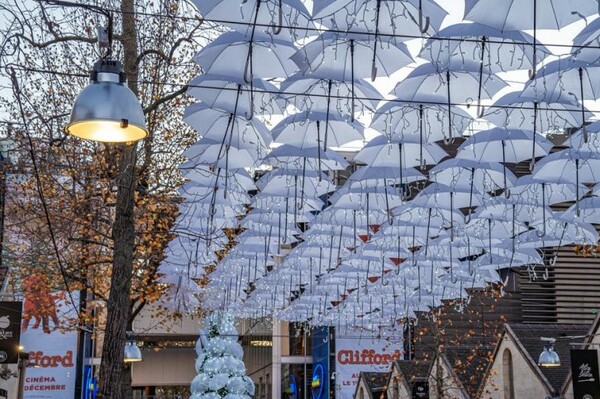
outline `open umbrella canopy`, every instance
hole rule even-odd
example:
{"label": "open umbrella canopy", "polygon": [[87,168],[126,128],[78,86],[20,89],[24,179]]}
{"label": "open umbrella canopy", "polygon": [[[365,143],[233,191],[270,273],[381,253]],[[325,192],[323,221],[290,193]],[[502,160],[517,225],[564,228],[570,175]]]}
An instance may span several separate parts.
{"label": "open umbrella canopy", "polygon": [[345,0],[319,0],[314,3],[313,16],[322,23],[337,27],[338,29],[365,32],[376,32],[386,35],[408,36],[402,40],[408,40],[413,36],[417,36],[423,33],[433,33],[438,29],[447,13],[439,4],[431,0],[404,0],[400,1],[386,0],[381,1],[373,0],[361,0],[357,1]]}
{"label": "open umbrella canopy", "polygon": [[[494,191],[498,189],[504,188],[506,183],[508,187],[512,187],[517,179],[515,175],[503,165],[498,162],[483,162],[462,158],[451,158],[441,162],[429,171],[430,179],[433,181],[451,186],[460,185],[469,185],[481,189],[485,192]],[[485,156],[481,158],[487,159]]]}
{"label": "open umbrella canopy", "polygon": [[399,171],[406,168],[418,166],[426,164],[435,164],[448,155],[439,145],[433,143],[429,143],[422,145],[418,142],[418,139],[412,138],[408,141],[402,141],[399,137],[390,138],[383,136],[378,136],[368,142],[362,150],[355,156],[355,160],[372,166],[387,167],[396,167]]}
{"label": "open umbrella canopy", "polygon": [[305,28],[310,26],[310,13],[300,0],[230,0],[194,0],[194,3],[203,17],[207,19],[216,20],[234,30],[242,32],[250,32],[253,28],[265,32],[279,34],[283,26],[288,30],[298,27]]}
{"label": "open umbrella canopy", "polygon": [[[546,222],[541,222],[534,224],[535,230],[531,230],[521,234],[515,238],[518,240],[516,245],[518,249],[531,248],[543,248],[567,245],[576,243],[594,245],[598,243],[599,237],[595,228],[589,223],[576,219],[572,218],[560,216],[546,220]],[[545,234],[540,235],[541,230]]]}
{"label": "open umbrella canopy", "polygon": [[[419,55],[423,58],[442,67],[459,67],[465,63],[470,62],[477,64],[482,63],[483,71],[495,73],[529,68],[534,61],[533,56],[533,48],[530,44],[534,39],[527,33],[520,31],[502,31],[491,26],[476,23],[460,23],[449,26],[439,31],[435,37],[427,40]],[[538,51],[548,54],[551,52],[538,42]]]}
{"label": "open umbrella canopy", "polygon": [[205,74],[195,77],[189,84],[188,93],[198,100],[210,107],[223,110],[245,116],[247,118],[251,118],[255,111],[260,114],[267,114],[271,115],[284,113],[285,104],[277,95],[278,91],[277,87],[266,81],[261,79],[254,79],[251,85],[245,81],[241,76],[229,76],[214,74]]}
{"label": "open umbrella canopy", "polygon": [[[600,121],[596,121],[584,126],[573,133],[564,143],[564,145],[577,149],[596,151],[600,150],[600,135],[597,133],[600,133]],[[585,128],[585,134],[583,133]]]}
{"label": "open umbrella canopy", "polygon": [[565,202],[574,201],[586,195],[590,191],[585,185],[581,184],[577,187],[575,184],[566,182],[560,183],[549,180],[545,180],[537,179],[530,175],[526,175],[519,178],[511,189],[511,195],[518,197],[517,201],[523,203],[543,204],[552,205]]}
{"label": "open umbrella canopy", "polygon": [[419,181],[427,179],[423,173],[414,168],[409,168],[403,169],[401,174],[397,166],[366,166],[359,169],[347,178],[350,183],[350,188],[357,187],[368,187],[377,186],[396,185]]}
{"label": "open umbrella canopy", "polygon": [[437,207],[449,210],[477,206],[482,204],[486,194],[479,192],[470,185],[455,185],[451,187],[440,183],[432,183],[420,192],[415,198],[412,203],[418,206],[427,207]]}
{"label": "open umbrella canopy", "polygon": [[186,108],[183,118],[184,121],[198,131],[203,138],[218,141],[223,138],[223,132],[228,145],[240,148],[245,147],[247,144],[266,147],[271,143],[271,134],[264,124],[257,119],[248,120],[243,114],[238,114],[213,108],[203,103],[195,103]]}
{"label": "open umbrella canopy", "polygon": [[233,31],[224,33],[199,51],[194,59],[203,69],[207,73],[238,77],[243,77],[248,83],[256,78],[270,78],[293,75],[296,68],[294,63],[289,59],[297,50],[290,41],[264,34],[255,34],[254,36]]}
{"label": "open umbrella canopy", "polygon": [[576,103],[587,99],[592,100],[600,99],[600,69],[597,65],[569,58],[566,59],[561,59],[550,62],[537,71],[535,79],[529,81],[522,93],[522,96],[540,98],[552,98],[558,101],[563,100],[563,96],[567,97],[563,101]]}
{"label": "open umbrella canopy", "polygon": [[466,141],[462,143],[458,150],[457,158],[469,159],[479,161],[510,163],[515,163],[534,158],[547,155],[552,147],[552,145],[547,139],[540,135],[531,131],[512,129],[494,128],[489,130],[481,131],[470,137]]}
{"label": "open umbrella canopy", "polygon": [[[382,41],[376,41],[371,34],[349,33],[342,35],[335,32],[324,32],[313,41],[304,46],[291,56],[291,60],[299,67],[302,72],[314,72],[341,81],[353,81],[354,79],[372,76],[374,62],[375,68],[375,76],[389,76],[403,67],[411,63],[413,59],[406,45],[396,38],[387,38]],[[374,57],[374,49],[377,50]],[[368,59],[372,62],[364,62]]]}
{"label": "open umbrella canopy", "polygon": [[370,127],[389,137],[396,136],[402,140],[407,136],[414,136],[424,143],[434,142],[450,137],[449,127],[455,134],[462,135],[473,121],[472,117],[459,107],[451,105],[449,114],[448,107],[444,105],[407,103],[398,101],[390,101],[377,109],[374,116]]}
{"label": "open umbrella canopy", "polygon": [[343,170],[347,168],[349,164],[340,155],[333,151],[323,151],[316,145],[296,146],[285,144],[275,148],[267,155],[263,158],[263,162],[267,165],[283,167],[294,169],[301,169],[324,170],[328,169],[335,170]]}
{"label": "open umbrella canopy", "polygon": [[597,4],[584,0],[563,1],[559,0],[523,0],[519,2],[505,2],[499,3],[492,0],[466,0],[464,19],[493,27],[501,31],[529,30],[534,28],[534,19],[538,29],[559,29],[584,17],[589,16],[598,12]]}
{"label": "open umbrella canopy", "polygon": [[363,133],[364,129],[362,125],[356,121],[352,122],[348,116],[342,116],[320,112],[304,111],[304,112],[291,115],[287,117],[272,129],[273,139],[278,142],[300,147],[301,146],[320,146],[325,152],[328,147],[340,147],[351,142],[364,139]]}
{"label": "open umbrella canopy", "polygon": [[255,188],[254,180],[245,169],[231,169],[228,171],[221,169],[215,169],[209,166],[203,165],[196,165],[192,168],[186,169],[180,169],[184,178],[194,182],[208,186],[214,186],[220,183],[219,179],[224,180],[223,178],[226,174],[231,182],[231,184],[240,186],[246,192],[254,190]]}
{"label": "open umbrella canopy", "polygon": [[427,102],[439,103],[438,102],[464,103],[469,99],[473,100],[472,93],[478,93],[481,87],[481,99],[490,99],[499,91],[506,86],[505,82],[495,75],[485,73],[482,80],[479,76],[479,67],[467,62],[461,68],[449,69],[440,67],[432,63],[423,64],[418,66],[409,73],[407,77],[397,84],[392,93],[402,101]]}
{"label": "open umbrella canopy", "polygon": [[[507,94],[498,99],[484,111],[482,117],[498,127],[503,127],[509,129],[515,129],[534,130],[537,132],[546,132],[575,127],[579,127],[581,120],[580,105],[572,99],[570,100],[563,95],[561,99],[551,98],[539,98],[523,95],[521,91],[515,91]],[[586,119],[590,118],[592,115],[587,109],[585,115]]]}
{"label": "open umbrella canopy", "polygon": [[571,52],[574,58],[580,61],[584,61],[590,64],[596,63],[600,57],[596,48],[600,46],[600,19],[596,19],[586,24],[586,25],[573,40],[573,46]]}
{"label": "open umbrella canopy", "polygon": [[363,110],[375,110],[382,95],[371,85],[362,79],[348,80],[338,80],[329,76],[325,70],[309,73],[303,73],[299,72],[286,79],[281,85],[281,97],[299,109],[341,115],[349,115],[354,113],[352,97],[359,97],[353,101]]}
{"label": "open umbrella canopy", "polygon": [[[223,21],[225,31],[195,56],[203,73],[189,84],[189,93],[197,102],[186,110],[185,118],[201,138],[184,152],[180,212],[172,232],[179,234],[160,268],[164,283],[176,291],[173,307],[184,310],[188,296],[198,294],[197,286],[188,287],[179,280],[193,276],[209,282],[200,288],[206,308],[232,311],[238,317],[276,318],[301,322],[309,326],[334,326],[340,331],[393,335],[403,318],[450,301],[465,307],[471,290],[507,281],[503,268],[525,268],[532,278],[554,266],[555,258],[548,259],[545,248],[597,243],[598,236],[590,222],[597,222],[600,188],[597,102],[600,88],[596,64],[600,23],[587,17],[599,11],[593,1],[524,0],[520,2],[405,0],[223,0],[197,3],[206,21]],[[570,35],[575,28],[540,34],[539,29],[557,29],[585,17],[587,25],[562,55],[551,38]]]}
{"label": "open umbrella canopy", "polygon": [[600,153],[593,151],[569,149],[565,149],[551,154],[545,157],[537,163],[532,174],[534,178],[542,180],[548,180],[559,183],[569,183],[578,185],[581,183],[596,183],[600,182]]}
{"label": "open umbrella canopy", "polygon": [[257,160],[264,157],[267,151],[265,147],[243,140],[238,143],[241,147],[229,146],[225,145],[222,141],[215,141],[207,138],[203,138],[197,142],[181,154],[189,160],[181,166],[184,168],[190,168],[196,165],[208,165],[226,170],[243,168],[253,166]]}

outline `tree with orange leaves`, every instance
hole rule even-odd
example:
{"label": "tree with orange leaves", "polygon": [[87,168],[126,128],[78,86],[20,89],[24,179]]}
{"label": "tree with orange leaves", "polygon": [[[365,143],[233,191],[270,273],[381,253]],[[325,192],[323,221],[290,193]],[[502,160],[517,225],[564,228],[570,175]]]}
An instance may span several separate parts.
{"label": "tree with orange leaves", "polygon": [[[126,323],[109,323],[103,327],[122,341],[121,331],[130,327],[133,320],[146,304],[156,301],[165,293],[165,287],[159,283],[157,271],[167,244],[173,237],[172,228],[178,212],[177,187],[183,182],[176,168],[182,160],[176,155],[196,140],[196,134],[181,122],[182,109],[191,101],[185,95],[187,82],[197,73],[197,68],[190,60],[193,54],[214,32],[214,27],[197,17],[193,6],[187,0],[158,0],[142,7],[131,0],[106,0],[96,4],[114,17],[116,29],[113,55],[123,60],[130,88],[141,100],[150,134],[141,145],[107,145],[81,141],[64,135],[62,128],[67,124],[69,112],[75,97],[86,84],[89,69],[103,50],[96,46],[98,27],[105,23],[105,16],[87,8],[68,8],[52,6],[50,2],[24,2],[13,0],[0,5],[1,24],[0,67],[9,73],[10,89],[5,89],[0,100],[0,112],[11,124],[0,124],[3,135],[14,141],[6,195],[7,201],[4,247],[5,264],[9,264],[12,272],[11,282],[16,292],[24,290],[26,277],[32,274],[32,268],[42,269],[48,290],[84,290],[87,301],[77,320],[79,324],[103,320],[106,306],[125,310]],[[128,373],[121,373],[120,366],[123,354],[113,350],[103,354],[101,370],[100,393],[106,397],[128,397]],[[125,374],[124,393],[119,393],[117,377]],[[119,294],[119,302],[110,300],[114,293]],[[116,277],[116,270],[127,272]]]}

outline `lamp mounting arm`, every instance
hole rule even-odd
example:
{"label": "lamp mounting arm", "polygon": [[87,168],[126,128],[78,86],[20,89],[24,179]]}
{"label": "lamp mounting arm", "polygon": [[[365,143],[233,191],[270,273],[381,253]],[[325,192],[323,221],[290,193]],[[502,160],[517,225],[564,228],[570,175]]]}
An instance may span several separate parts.
{"label": "lamp mounting arm", "polygon": [[[101,7],[89,4],[84,4],[61,0],[37,0],[38,3],[45,3],[49,5],[53,5],[76,8],[80,8],[88,10],[104,15],[107,19],[108,23],[107,29],[107,49],[106,53],[103,58],[108,59],[112,57],[113,29],[113,16],[112,12]],[[100,40],[100,34],[99,36],[99,42]]]}

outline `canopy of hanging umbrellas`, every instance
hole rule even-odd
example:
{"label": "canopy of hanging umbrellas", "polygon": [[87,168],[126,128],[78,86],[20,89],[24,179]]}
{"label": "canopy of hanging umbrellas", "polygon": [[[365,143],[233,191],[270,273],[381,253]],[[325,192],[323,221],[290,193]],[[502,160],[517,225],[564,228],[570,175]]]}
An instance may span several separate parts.
{"label": "canopy of hanging umbrellas", "polygon": [[[181,312],[201,305],[209,309],[224,309],[242,318],[272,317],[276,319],[371,330],[393,330],[399,320],[440,304],[442,300],[466,298],[468,289],[502,281],[502,269],[526,266],[533,276],[552,266],[542,249],[568,245],[596,245],[599,238],[593,223],[600,223],[600,125],[594,108],[600,96],[600,10],[597,0],[464,0],[195,0],[201,16],[224,27],[223,33],[194,56],[203,73],[191,81],[189,92],[197,101],[185,112],[184,121],[197,130],[200,139],[183,154],[188,160],[180,166],[186,180],[175,238],[160,269],[164,283],[171,285],[171,305]],[[194,281],[204,277],[210,282],[201,289]],[[206,265],[215,265],[207,276]]]}

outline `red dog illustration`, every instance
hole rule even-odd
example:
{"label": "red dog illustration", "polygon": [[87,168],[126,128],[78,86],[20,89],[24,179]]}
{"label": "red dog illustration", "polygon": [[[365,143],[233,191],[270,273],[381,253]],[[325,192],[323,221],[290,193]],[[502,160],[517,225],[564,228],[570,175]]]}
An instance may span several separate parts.
{"label": "red dog illustration", "polygon": [[35,322],[32,328],[37,329],[41,322],[45,333],[50,333],[49,320],[51,318],[55,329],[59,328],[60,324],[57,314],[55,301],[61,297],[61,295],[53,295],[50,293],[48,280],[47,276],[40,274],[33,274],[25,279],[23,287],[24,293],[24,313],[22,323],[22,332],[26,331],[29,325],[30,320],[34,318]]}

